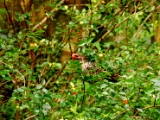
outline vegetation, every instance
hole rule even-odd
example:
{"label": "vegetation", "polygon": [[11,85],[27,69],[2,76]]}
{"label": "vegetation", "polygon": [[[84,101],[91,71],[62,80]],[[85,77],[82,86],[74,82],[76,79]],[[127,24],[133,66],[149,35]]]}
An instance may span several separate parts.
{"label": "vegetation", "polygon": [[[5,0],[0,2],[0,90],[0,120],[6,120],[19,119],[30,120],[34,119],[43,120],[109,120],[114,119],[123,120],[142,119],[146,120],[159,119],[160,111],[160,44],[159,45],[160,37],[160,13],[160,2],[152,0],[145,1],[141,0],[121,0],[105,0],[83,0],[31,0],[32,1],[22,0],[17,1],[11,0]],[[80,62],[75,60],[70,60],[72,53],[79,53],[87,57],[90,61],[94,61],[98,68],[102,68],[105,70],[96,74],[82,72]],[[112,79],[116,79],[117,82],[112,82]]]}

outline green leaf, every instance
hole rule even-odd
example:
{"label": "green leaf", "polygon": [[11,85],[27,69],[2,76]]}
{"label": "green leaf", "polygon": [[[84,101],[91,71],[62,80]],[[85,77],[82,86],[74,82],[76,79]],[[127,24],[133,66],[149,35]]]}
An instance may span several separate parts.
{"label": "green leaf", "polygon": [[87,39],[80,41],[79,46],[81,47],[86,45],[90,45],[88,44],[91,43],[93,39],[92,37],[88,37]]}
{"label": "green leaf", "polygon": [[7,69],[5,69],[0,71],[0,75],[5,75],[9,73],[11,71]]}
{"label": "green leaf", "polygon": [[158,78],[159,79],[154,79],[152,80],[154,83],[156,87],[160,87],[160,79]]}
{"label": "green leaf", "polygon": [[115,44],[114,42],[105,42],[103,46],[103,47],[107,47],[107,48]]}
{"label": "green leaf", "polygon": [[51,107],[48,103],[43,105],[43,109],[44,109],[48,110],[52,108]]}
{"label": "green leaf", "polygon": [[36,84],[36,89],[40,89],[44,86],[42,84],[38,84],[37,86]]}
{"label": "green leaf", "polygon": [[95,42],[94,45],[99,51],[101,50],[101,46],[99,42]]}
{"label": "green leaf", "polygon": [[48,90],[44,88],[41,90],[46,94],[48,94]]}
{"label": "green leaf", "polygon": [[11,81],[12,79],[13,78],[9,76],[4,78],[4,79],[8,81]]}
{"label": "green leaf", "polygon": [[71,112],[75,114],[79,114],[77,112],[77,102],[75,105],[70,108]]}
{"label": "green leaf", "polygon": [[101,84],[100,88],[102,89],[107,87],[107,85],[105,84]]}
{"label": "green leaf", "polygon": [[23,93],[24,91],[24,87],[21,87],[17,89],[18,92]]}

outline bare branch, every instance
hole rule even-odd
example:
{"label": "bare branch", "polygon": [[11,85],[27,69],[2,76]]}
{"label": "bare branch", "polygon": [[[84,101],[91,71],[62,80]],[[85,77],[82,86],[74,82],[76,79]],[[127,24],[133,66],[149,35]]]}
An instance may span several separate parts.
{"label": "bare branch", "polygon": [[[32,28],[32,31],[34,31],[39,27],[45,23],[49,17],[50,16],[47,16],[45,17],[36,25]],[[57,7],[61,5],[64,1],[65,0],[63,0],[58,4],[57,5],[52,11],[51,9],[51,13],[52,13],[58,10]]]}
{"label": "bare branch", "polygon": [[38,115],[36,114],[31,116],[30,116],[24,120],[30,120],[32,118],[36,117]]}
{"label": "bare branch", "polygon": [[6,1],[4,0],[4,6],[8,15],[9,20],[10,20],[12,28],[14,32],[14,35],[16,33],[15,28],[13,23],[12,18],[8,10],[8,8],[6,4]]}

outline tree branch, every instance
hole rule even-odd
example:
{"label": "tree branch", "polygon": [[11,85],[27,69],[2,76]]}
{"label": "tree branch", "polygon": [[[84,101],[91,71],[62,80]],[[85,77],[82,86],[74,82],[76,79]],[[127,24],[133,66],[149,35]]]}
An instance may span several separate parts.
{"label": "tree branch", "polygon": [[[49,18],[51,17],[47,16],[45,17],[36,25],[32,28],[32,31],[36,31],[35,30],[46,22],[48,18]],[[65,0],[61,0],[63,1],[60,1],[60,3],[56,5],[56,6],[52,11],[51,9],[51,13],[52,13],[58,10],[57,7],[61,5],[64,1]]]}
{"label": "tree branch", "polygon": [[14,35],[16,33],[14,25],[10,14],[7,7],[6,2],[5,0],[4,1],[4,6],[8,15],[8,17],[11,23],[12,28],[14,32]]}

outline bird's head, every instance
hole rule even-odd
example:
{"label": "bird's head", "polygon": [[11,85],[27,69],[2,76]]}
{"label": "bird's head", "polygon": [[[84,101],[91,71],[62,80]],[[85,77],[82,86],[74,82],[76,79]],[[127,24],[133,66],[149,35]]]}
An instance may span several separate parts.
{"label": "bird's head", "polygon": [[72,55],[72,59],[75,60],[82,60],[82,56],[76,53],[73,53]]}

